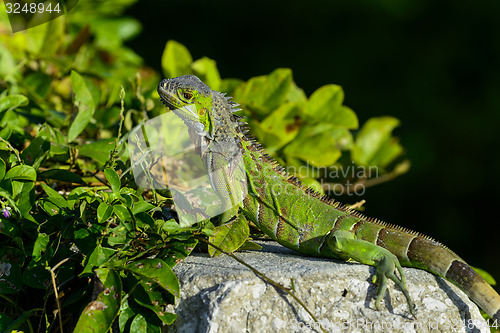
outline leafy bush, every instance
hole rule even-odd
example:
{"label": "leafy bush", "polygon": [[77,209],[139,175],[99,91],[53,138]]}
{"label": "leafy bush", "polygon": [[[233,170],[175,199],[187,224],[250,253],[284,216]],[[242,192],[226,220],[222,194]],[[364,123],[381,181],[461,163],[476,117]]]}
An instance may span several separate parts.
{"label": "leafy bush", "polygon": [[[115,321],[121,331],[158,332],[163,324],[171,324],[176,317],[165,309],[179,293],[179,284],[171,268],[191,253],[198,242],[196,235],[211,236],[213,224],[208,222],[182,228],[176,223],[171,198],[137,187],[129,171],[127,133],[147,118],[159,115],[165,110],[157,101],[156,86],[162,76],[143,64],[140,57],[123,44],[140,32],[140,24],[132,18],[118,16],[132,1],[113,1],[112,8],[98,1],[81,1],[72,13],[26,31],[11,35],[5,13],[0,14],[0,210],[0,299],[0,330],[21,329],[28,332],[57,330],[60,326],[80,332],[92,330],[107,331]],[[358,119],[352,110],[343,105],[343,90],[334,84],[321,87],[308,98],[293,81],[291,69],[277,69],[268,75],[255,77],[246,82],[236,79],[221,79],[214,60],[204,58],[194,61],[185,46],[169,40],[162,57],[163,74],[168,77],[191,73],[197,75],[214,89],[230,93],[243,106],[252,132],[279,162],[308,171],[305,177],[297,174],[304,182],[322,190],[319,178],[327,177],[317,167],[337,167],[342,165],[377,166],[382,174],[393,175],[404,172],[404,167],[391,168],[402,153],[401,147],[391,133],[398,124],[397,119],[386,117],[370,119],[353,137],[351,130],[358,129]],[[247,237],[247,226],[238,229],[244,241]]]}

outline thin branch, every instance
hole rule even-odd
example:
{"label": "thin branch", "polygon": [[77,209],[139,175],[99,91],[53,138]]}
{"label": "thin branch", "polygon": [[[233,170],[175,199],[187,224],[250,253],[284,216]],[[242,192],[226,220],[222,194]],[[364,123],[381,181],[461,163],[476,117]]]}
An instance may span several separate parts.
{"label": "thin branch", "polygon": [[6,144],[11,151],[14,152],[19,163],[24,164],[21,158],[20,159],[19,151],[12,146],[9,142],[4,139],[0,137],[0,141],[1,141]]}
{"label": "thin branch", "polygon": [[347,183],[346,185],[338,183],[322,183],[322,189],[326,191],[332,191],[336,193],[348,194],[356,194],[359,189],[370,187],[384,183],[390,181],[407,172],[410,166],[410,163],[407,159],[399,164],[390,172],[380,176],[380,177],[365,179],[367,178],[362,178],[353,183]]}
{"label": "thin branch", "polygon": [[57,264],[52,268],[50,270],[51,278],[55,296],[57,306],[58,310],[58,316],[60,327],[60,329],[61,333],[63,333],[63,326],[61,308],[59,300],[59,297],[56,284],[54,271],[61,265],[69,260],[69,258],[65,258]]}
{"label": "thin branch", "polygon": [[323,328],[321,324],[315,316],[300,299],[291,292],[290,289],[274,281],[236,256],[232,253],[226,251],[215,245],[211,242],[200,236],[194,236],[199,240],[213,247],[217,250],[231,257],[254,272],[257,275],[261,278],[275,287],[279,289],[283,290],[299,303],[311,317],[318,324],[322,331],[326,333],[327,331]]}
{"label": "thin branch", "polygon": [[348,206],[349,209],[356,209],[362,207],[366,202],[367,201],[363,199],[363,200],[357,202],[352,205]]}

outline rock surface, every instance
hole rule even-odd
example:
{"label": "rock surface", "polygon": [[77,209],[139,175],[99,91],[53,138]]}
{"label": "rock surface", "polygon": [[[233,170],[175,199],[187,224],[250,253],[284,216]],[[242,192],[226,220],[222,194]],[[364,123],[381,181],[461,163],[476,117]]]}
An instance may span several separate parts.
{"label": "rock surface", "polygon": [[[408,290],[416,307],[417,319],[412,319],[404,295],[391,281],[378,312],[373,304],[377,288],[370,282],[376,268],[352,262],[345,262],[302,256],[273,242],[259,242],[263,247],[262,251],[238,252],[237,256],[270,278],[288,287],[295,284],[295,293],[317,317],[327,332],[489,332],[486,322],[482,319],[478,309],[461,290],[440,278],[421,270],[404,268]],[[181,286],[181,295],[174,308],[168,309],[178,314],[176,322],[166,330],[170,332],[321,332],[318,325],[293,298],[264,281],[247,268],[228,256],[222,255],[216,258],[210,258],[204,254],[193,254],[174,268]]]}

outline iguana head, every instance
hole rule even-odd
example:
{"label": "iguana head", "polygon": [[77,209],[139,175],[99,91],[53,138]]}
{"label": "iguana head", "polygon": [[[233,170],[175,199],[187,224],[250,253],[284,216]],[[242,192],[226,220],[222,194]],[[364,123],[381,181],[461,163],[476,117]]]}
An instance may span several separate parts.
{"label": "iguana head", "polygon": [[212,101],[214,92],[197,77],[193,75],[186,75],[175,78],[162,80],[158,86],[157,90],[162,102],[179,116],[188,126],[194,128],[199,133],[213,133],[212,116]]}

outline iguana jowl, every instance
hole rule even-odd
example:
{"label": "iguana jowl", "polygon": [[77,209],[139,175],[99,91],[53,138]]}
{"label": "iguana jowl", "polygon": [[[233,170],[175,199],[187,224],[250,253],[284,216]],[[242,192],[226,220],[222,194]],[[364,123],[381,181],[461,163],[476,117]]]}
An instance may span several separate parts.
{"label": "iguana jowl", "polygon": [[[374,281],[378,283],[376,302],[377,309],[386,291],[388,278],[394,281],[405,295],[412,315],[414,307],[406,287],[402,266],[420,268],[447,279],[457,285],[475,302],[494,319],[500,320],[500,295],[457,255],[443,245],[426,236],[364,216],[305,187],[262,151],[259,144],[245,136],[246,129],[233,112],[238,111],[238,104],[231,101],[221,93],[212,90],[195,76],[188,75],[160,81],[158,92],[164,104],[171,108],[184,121],[208,171],[214,171],[234,162],[235,156],[242,156],[245,169],[243,175],[239,173],[238,168],[226,168],[224,179],[211,179],[212,186],[217,194],[223,191],[242,191],[238,177],[246,177],[248,193],[240,206],[241,210],[247,219],[253,222],[266,234],[284,246],[307,255],[341,259],[352,259],[365,264],[376,266]],[[235,206],[227,216],[238,212]],[[400,278],[394,273],[398,270]]]}

